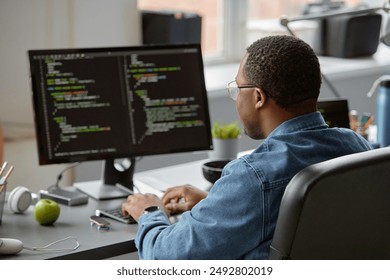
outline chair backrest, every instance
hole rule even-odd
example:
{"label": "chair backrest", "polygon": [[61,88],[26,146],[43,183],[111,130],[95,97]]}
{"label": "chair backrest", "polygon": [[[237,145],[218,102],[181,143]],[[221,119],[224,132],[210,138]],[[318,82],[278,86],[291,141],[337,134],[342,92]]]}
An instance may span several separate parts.
{"label": "chair backrest", "polygon": [[345,156],[330,160],[310,166],[295,175],[286,188],[282,201],[274,235],[271,245],[269,259],[348,259],[352,260],[361,259],[390,259],[390,147]]}

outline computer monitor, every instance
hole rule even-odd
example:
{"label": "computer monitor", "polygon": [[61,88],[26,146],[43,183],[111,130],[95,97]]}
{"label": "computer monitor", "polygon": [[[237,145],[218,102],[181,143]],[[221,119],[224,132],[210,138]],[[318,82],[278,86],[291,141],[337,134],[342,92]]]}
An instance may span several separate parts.
{"label": "computer monitor", "polygon": [[[144,46],[38,50],[28,50],[30,66],[32,91],[39,159],[40,165],[98,160],[105,160],[101,185],[77,185],[80,190],[98,199],[104,199],[127,196],[133,187],[134,157],[212,149],[212,144],[207,95],[205,85],[201,49],[199,44],[184,44],[182,45]],[[117,169],[114,165],[114,160],[121,158],[129,159],[130,164]],[[126,188],[124,192],[114,185]]]}
{"label": "computer monitor", "polygon": [[349,114],[349,110],[348,103],[347,99],[326,99],[317,101],[317,109],[322,115],[329,127],[339,127],[350,128]]}

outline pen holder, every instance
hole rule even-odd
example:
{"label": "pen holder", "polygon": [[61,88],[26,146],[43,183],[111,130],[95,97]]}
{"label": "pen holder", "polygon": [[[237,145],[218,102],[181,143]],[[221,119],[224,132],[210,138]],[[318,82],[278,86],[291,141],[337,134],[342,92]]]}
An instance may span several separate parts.
{"label": "pen holder", "polygon": [[2,222],[2,220],[3,210],[4,208],[6,192],[6,187],[7,183],[6,181],[1,185],[0,186],[0,226]]}

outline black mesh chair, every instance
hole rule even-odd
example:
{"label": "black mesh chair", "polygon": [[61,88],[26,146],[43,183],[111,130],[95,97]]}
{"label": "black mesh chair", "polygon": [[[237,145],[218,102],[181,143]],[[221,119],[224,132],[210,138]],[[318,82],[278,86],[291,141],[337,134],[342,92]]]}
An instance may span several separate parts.
{"label": "black mesh chair", "polygon": [[330,260],[347,259],[351,260],[362,259],[390,259],[390,147],[344,156],[307,167],[296,175],[288,185],[282,200],[273,240],[270,249],[269,259],[315,259]]}

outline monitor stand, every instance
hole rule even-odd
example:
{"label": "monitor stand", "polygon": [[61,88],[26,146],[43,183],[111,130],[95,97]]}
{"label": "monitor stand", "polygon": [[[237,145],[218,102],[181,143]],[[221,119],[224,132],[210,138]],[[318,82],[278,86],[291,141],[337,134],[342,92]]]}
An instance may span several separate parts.
{"label": "monitor stand", "polygon": [[118,163],[114,159],[106,160],[103,166],[102,180],[75,183],[74,186],[80,191],[95,199],[100,200],[104,200],[120,198],[124,198],[133,193],[133,177],[135,166],[135,158],[130,158]]}

